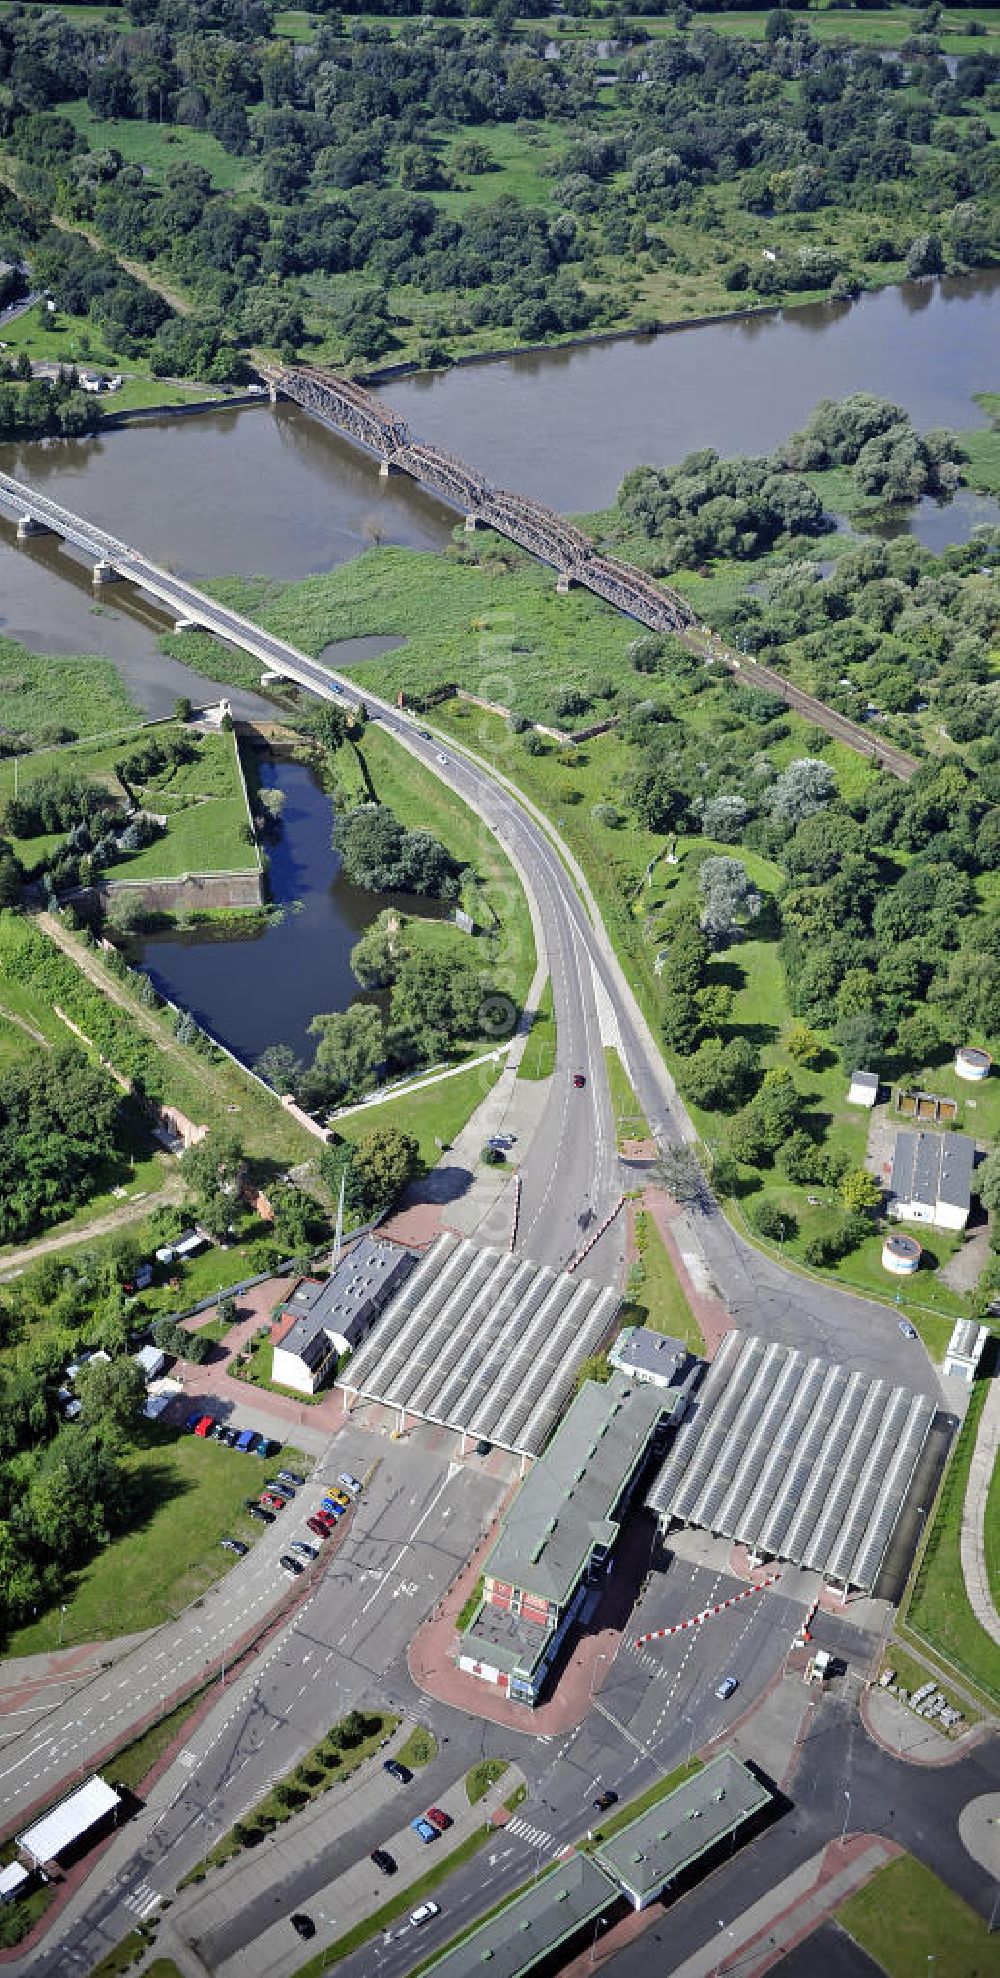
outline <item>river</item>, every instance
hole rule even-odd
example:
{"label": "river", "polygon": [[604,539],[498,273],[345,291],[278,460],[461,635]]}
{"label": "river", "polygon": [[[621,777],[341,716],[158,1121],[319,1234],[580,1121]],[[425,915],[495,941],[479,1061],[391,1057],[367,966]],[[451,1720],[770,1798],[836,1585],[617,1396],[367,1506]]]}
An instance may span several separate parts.
{"label": "river", "polygon": [[[577,513],[608,504],[624,471],[644,460],[666,462],[707,443],[725,451],[766,451],[806,417],[819,398],[867,388],[903,402],[919,426],[984,424],[971,394],[998,386],[1000,271],[888,290],[850,305],[826,304],[610,343],[561,349],[389,382],[383,391],[418,431],[481,467],[496,481]],[[131,425],[88,441],[0,448],[0,466],[56,495],[195,580],[233,572],[291,580],[329,569],[378,539],[436,551],[449,540],[455,516],[403,476],[381,481],[375,465],[295,407],[284,404]],[[330,850],[330,802],[300,767],[281,763],[266,770],[286,792],[285,832],[272,851],[272,889],[278,903],[301,903],[281,923],[234,942],[173,938],[146,943],[147,962],[161,985],[250,1060],[273,1040],[312,1055],[305,1027],[316,1010],[344,1007],[356,991],[348,951],[383,903],[342,883]],[[138,705],[150,716],[169,712],[177,693],[213,699],[219,691],[158,651],[166,621],[124,585],[94,606],[89,570],[50,537],[17,548],[12,525],[0,526],[0,628],[40,653],[103,653],[117,664]],[[922,504],[914,527],[935,549],[962,537],[996,508],[967,493],[952,508]],[[238,712],[252,714],[267,705],[254,695],[225,689]]]}

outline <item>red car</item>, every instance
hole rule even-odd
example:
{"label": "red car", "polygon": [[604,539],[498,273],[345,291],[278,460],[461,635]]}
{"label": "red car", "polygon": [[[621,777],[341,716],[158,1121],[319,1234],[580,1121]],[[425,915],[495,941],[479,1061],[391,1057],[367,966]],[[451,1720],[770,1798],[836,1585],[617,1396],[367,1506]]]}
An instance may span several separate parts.
{"label": "red car", "polygon": [[446,1831],[453,1823],[451,1817],[438,1807],[432,1806],[426,1810],[424,1818],[441,1832]]}
{"label": "red car", "polygon": [[277,1496],[270,1492],[264,1492],[259,1500],[262,1505],[274,1511],[279,1511],[285,1509],[285,1500]]}
{"label": "red car", "polygon": [[338,1521],[333,1514],[318,1509],[315,1515],[315,1519],[325,1532],[329,1533],[334,1530]]}
{"label": "red car", "polygon": [[307,1526],[314,1534],[323,1539],[329,1535],[329,1528],[316,1517],[309,1517],[306,1521]]}
{"label": "red car", "polygon": [[202,1438],[207,1438],[211,1433],[215,1425],[214,1418],[209,1415],[204,1415],[197,1423],[194,1430],[195,1435]]}

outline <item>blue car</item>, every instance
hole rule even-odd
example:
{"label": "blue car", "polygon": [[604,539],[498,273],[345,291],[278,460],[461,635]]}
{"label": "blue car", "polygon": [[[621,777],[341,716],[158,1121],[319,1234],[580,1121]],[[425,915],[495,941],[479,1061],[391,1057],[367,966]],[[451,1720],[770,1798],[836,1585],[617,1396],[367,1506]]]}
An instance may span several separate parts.
{"label": "blue car", "polygon": [[425,1844],[429,1844],[439,1838],[438,1829],[425,1818],[421,1816],[410,1822],[411,1826]]}
{"label": "blue car", "polygon": [[321,1500],[321,1508],[337,1518],[343,1517],[345,1507],[337,1501],[327,1496]]}

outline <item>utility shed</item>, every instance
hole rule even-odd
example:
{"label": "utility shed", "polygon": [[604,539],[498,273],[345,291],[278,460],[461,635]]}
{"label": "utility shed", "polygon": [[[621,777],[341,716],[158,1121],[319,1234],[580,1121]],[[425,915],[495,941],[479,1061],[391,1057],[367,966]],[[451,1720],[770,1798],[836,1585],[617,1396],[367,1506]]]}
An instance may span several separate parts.
{"label": "utility shed", "polygon": [[880,1082],[877,1074],[857,1069],[851,1076],[848,1097],[849,1103],[861,1105],[870,1108],[877,1103]]}
{"label": "utility shed", "polygon": [[136,1363],[142,1372],[147,1383],[157,1378],[162,1372],[166,1364],[166,1356],[164,1352],[154,1345],[147,1345],[134,1355]]}
{"label": "utility shed", "polygon": [[58,1859],[78,1842],[104,1823],[120,1804],[120,1795],[98,1775],[94,1775],[42,1819],[17,1837],[16,1848],[35,1867],[39,1869]]}
{"label": "utility shed", "polygon": [[769,1789],[729,1751],[723,1751],[692,1777],[594,1850],[594,1860],[622,1890],[637,1911],[646,1908],[715,1847],[769,1809],[774,1799]]}
{"label": "utility shed", "polygon": [[989,1328],[985,1325],[977,1325],[975,1321],[958,1319],[955,1324],[945,1356],[943,1370],[945,1375],[953,1375],[972,1385],[989,1335]]}
{"label": "utility shed", "polygon": [[[544,1963],[546,1971],[556,1967],[555,1953],[562,1952],[561,1965],[575,1936],[596,1929],[600,1920],[619,1900],[618,1889],[591,1857],[577,1853],[515,1897],[496,1914],[427,1967],[427,1978],[480,1978],[487,1969],[491,1978],[525,1978]],[[589,1935],[583,1938],[584,1948],[590,1940]]]}

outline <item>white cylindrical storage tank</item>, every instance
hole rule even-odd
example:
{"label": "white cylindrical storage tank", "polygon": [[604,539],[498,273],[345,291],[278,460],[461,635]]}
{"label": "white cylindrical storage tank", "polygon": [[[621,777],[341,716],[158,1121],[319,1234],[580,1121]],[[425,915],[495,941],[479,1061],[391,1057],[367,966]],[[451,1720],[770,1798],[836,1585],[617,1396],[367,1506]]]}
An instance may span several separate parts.
{"label": "white cylindrical storage tank", "polygon": [[914,1237],[900,1233],[893,1233],[886,1236],[882,1251],[882,1267],[895,1274],[911,1274],[918,1269],[923,1247]]}
{"label": "white cylindrical storage tank", "polygon": [[970,1046],[962,1046],[957,1048],[954,1061],[954,1068],[958,1077],[970,1082],[978,1082],[988,1078],[992,1065],[992,1058],[986,1051]]}

